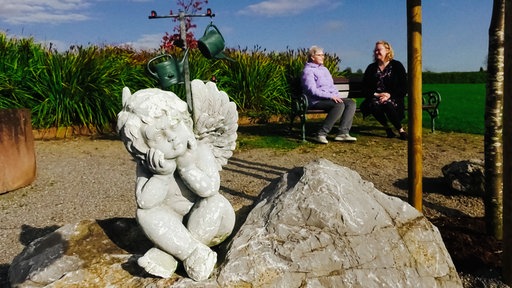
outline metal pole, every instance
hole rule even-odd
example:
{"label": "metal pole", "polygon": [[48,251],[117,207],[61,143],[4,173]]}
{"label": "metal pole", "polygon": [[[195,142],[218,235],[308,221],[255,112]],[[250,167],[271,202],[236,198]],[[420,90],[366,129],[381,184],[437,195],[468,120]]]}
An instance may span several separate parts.
{"label": "metal pole", "polygon": [[408,62],[408,96],[409,135],[408,142],[408,177],[409,187],[408,202],[420,212],[422,212],[422,99],[422,36],[422,21],[421,0],[407,0]]}
{"label": "metal pole", "polygon": [[[183,61],[184,84],[185,86],[186,99],[188,107],[190,113],[193,114],[193,101],[191,93],[190,78],[189,66],[188,59],[188,53],[185,53],[185,55]],[[180,36],[184,43],[184,46],[185,52],[187,48],[188,49],[187,45],[186,36],[185,15],[184,11],[179,13],[180,29]]]}
{"label": "metal pole", "polygon": [[[148,16],[149,19],[170,18],[174,18],[179,20],[180,24],[180,36],[184,43],[184,48],[185,52],[188,48],[187,46],[186,35],[186,25],[185,21],[186,17],[215,17],[215,15],[209,7],[206,14],[186,14],[182,11],[177,15],[172,15],[158,16],[155,10],[151,11],[150,16]],[[188,107],[190,113],[193,114],[193,101],[191,93],[190,79],[190,75],[188,59],[188,53],[185,54],[183,61],[184,85],[185,85],[186,99]]]}

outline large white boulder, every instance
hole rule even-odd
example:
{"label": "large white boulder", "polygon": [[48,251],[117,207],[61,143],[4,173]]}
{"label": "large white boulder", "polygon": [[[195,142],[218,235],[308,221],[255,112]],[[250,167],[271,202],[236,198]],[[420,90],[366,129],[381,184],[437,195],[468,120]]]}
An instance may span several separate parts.
{"label": "large white boulder", "polygon": [[439,232],[426,218],[410,205],[398,198],[388,196],[374,188],[372,183],[362,180],[358,173],[345,167],[341,167],[325,159],[320,159],[300,168],[291,171],[282,177],[276,188],[266,191],[230,244],[229,250],[217,280],[222,287],[237,287],[249,282],[256,287],[463,287],[450,256],[445,247]]}

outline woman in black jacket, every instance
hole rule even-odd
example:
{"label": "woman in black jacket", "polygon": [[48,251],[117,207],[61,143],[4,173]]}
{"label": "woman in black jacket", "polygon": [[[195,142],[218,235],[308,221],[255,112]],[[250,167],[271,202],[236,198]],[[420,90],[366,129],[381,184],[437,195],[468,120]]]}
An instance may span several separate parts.
{"label": "woman in black jacket", "polygon": [[375,43],[374,56],[374,62],[369,65],[366,69],[363,78],[363,92],[366,98],[361,106],[362,111],[364,116],[373,115],[377,121],[385,127],[388,139],[396,136],[389,124],[390,123],[398,132],[400,139],[407,140],[407,134],[401,123],[405,117],[404,106],[404,99],[407,93],[407,77],[405,69],[401,62],[394,60],[394,53],[390,44],[385,41],[379,41]]}

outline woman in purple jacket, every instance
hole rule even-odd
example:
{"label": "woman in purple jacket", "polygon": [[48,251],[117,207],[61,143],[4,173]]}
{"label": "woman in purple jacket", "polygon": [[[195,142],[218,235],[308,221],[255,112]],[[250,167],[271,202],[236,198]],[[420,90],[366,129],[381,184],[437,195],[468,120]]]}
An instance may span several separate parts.
{"label": "woman in purple jacket", "polygon": [[339,130],[337,136],[333,139],[336,141],[356,141],[357,139],[349,135],[349,131],[351,127],[356,108],[356,103],[351,99],[345,98],[341,98],[337,89],[334,84],[332,76],[327,68],[323,64],[325,55],[322,48],[313,45],[308,52],[308,61],[305,65],[302,75],[302,86],[303,92],[308,96],[309,109],[326,110],[327,116],[321,128],[314,139],[317,143],[328,144],[327,136],[337,121],[340,120]]}

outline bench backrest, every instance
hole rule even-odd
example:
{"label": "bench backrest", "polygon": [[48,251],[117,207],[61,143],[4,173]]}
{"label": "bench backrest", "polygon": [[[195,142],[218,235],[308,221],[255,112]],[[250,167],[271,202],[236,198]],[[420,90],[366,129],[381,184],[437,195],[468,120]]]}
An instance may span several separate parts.
{"label": "bench backrest", "polygon": [[360,98],[364,97],[362,94],[362,79],[358,78],[351,78],[337,77],[333,77],[333,80],[336,87],[339,92],[340,97],[345,98]]}

